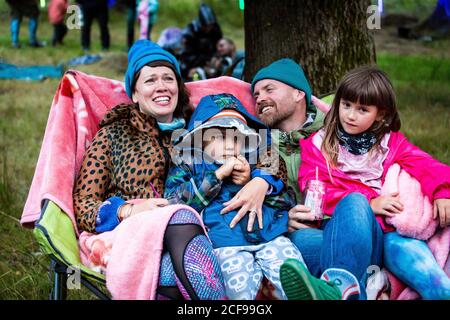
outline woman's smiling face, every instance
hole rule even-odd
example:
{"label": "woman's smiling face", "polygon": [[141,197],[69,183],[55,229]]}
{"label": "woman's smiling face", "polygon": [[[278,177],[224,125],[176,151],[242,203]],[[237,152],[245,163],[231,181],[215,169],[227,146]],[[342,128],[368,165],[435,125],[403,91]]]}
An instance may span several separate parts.
{"label": "woman's smiling face", "polygon": [[178,93],[179,93],[177,80],[173,70],[167,67],[163,66],[154,67],[144,66],[141,70],[135,85],[133,94],[132,96],[133,102],[138,103],[141,111],[142,112],[153,117],[159,122],[171,122],[173,119],[173,114],[178,102]]}

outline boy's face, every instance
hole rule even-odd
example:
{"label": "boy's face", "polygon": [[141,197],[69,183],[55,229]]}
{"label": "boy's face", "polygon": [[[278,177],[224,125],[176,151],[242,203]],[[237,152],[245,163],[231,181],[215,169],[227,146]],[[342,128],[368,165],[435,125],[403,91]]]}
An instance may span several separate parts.
{"label": "boy's face", "polygon": [[226,161],[230,157],[237,157],[241,152],[243,138],[236,129],[228,128],[229,129],[219,128],[210,128],[204,131],[203,138],[203,151],[207,153],[210,157],[217,161],[222,162]]}

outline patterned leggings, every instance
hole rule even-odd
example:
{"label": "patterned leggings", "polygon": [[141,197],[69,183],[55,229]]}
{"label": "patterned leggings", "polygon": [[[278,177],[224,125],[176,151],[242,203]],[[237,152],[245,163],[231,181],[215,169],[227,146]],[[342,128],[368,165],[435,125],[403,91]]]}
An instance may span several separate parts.
{"label": "patterned leggings", "polygon": [[226,299],[224,283],[218,262],[210,242],[205,235],[199,219],[190,211],[185,209],[181,209],[174,213],[166,230],[164,241],[164,253],[161,260],[159,285],[157,292],[157,300],[175,299],[198,300],[215,300]]}
{"label": "patterned leggings", "polygon": [[288,258],[294,258],[304,262],[301,254],[295,246],[287,237],[280,236],[269,242],[262,244],[250,246],[240,246],[228,247],[213,249],[219,260],[223,276],[225,280],[225,287],[228,298],[234,300],[255,300],[259,288],[264,275],[275,288],[275,296],[280,299],[287,299],[281,285],[279,274],[281,264]]}
{"label": "patterned leggings", "polygon": [[442,300],[450,300],[450,279],[445,272],[441,269],[425,241],[415,239],[401,236],[396,232],[391,232],[384,235],[384,261],[387,268],[401,280],[420,294],[423,299]]}

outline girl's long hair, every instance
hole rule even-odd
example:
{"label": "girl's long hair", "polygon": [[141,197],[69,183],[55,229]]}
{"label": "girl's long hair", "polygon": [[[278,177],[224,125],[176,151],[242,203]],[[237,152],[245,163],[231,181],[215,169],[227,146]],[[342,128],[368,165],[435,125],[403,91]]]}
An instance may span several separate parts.
{"label": "girl's long hair", "polygon": [[363,105],[375,105],[378,109],[378,114],[384,115],[382,121],[375,121],[369,130],[373,132],[376,138],[376,142],[371,151],[379,146],[384,135],[391,131],[395,132],[400,130],[401,124],[396,104],[396,99],[392,84],[384,72],[374,66],[363,66],[352,70],[344,76],[339,85],[331,107],[324,120],[325,135],[321,150],[327,160],[333,167],[337,166],[339,150],[339,143],[337,131],[339,126],[339,106],[342,99]]}
{"label": "girl's long hair", "polygon": [[[177,118],[183,118],[188,122],[190,117],[192,114],[193,107],[190,103],[190,94],[188,90],[180,76],[177,72],[174,66],[170,63],[166,61],[162,60],[157,60],[159,61],[154,61],[147,64],[146,66],[153,67],[158,67],[162,66],[170,68],[174,73],[177,81],[178,89],[178,102],[174,112],[173,116]],[[138,79],[140,75],[140,71],[135,73],[131,87],[133,93],[135,90],[135,86]]]}

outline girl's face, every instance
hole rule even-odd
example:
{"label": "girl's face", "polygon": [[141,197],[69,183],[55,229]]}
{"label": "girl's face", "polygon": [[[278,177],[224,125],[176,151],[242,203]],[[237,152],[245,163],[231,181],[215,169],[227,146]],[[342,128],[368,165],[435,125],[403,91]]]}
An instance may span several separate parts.
{"label": "girl's face", "polygon": [[214,128],[206,130],[204,134],[204,151],[215,160],[221,162],[225,162],[228,158],[233,157],[237,157],[241,152],[242,144],[242,140],[236,135],[235,130],[230,129],[224,130]]}
{"label": "girl's face", "polygon": [[132,96],[133,102],[138,103],[141,111],[142,112],[153,117],[159,122],[171,122],[173,119],[173,114],[176,108],[178,101],[178,85],[175,74],[170,68],[163,66],[154,67],[144,66],[141,70],[139,77],[136,82],[135,86],[135,90]]}
{"label": "girl's face", "polygon": [[359,134],[364,132],[368,130],[372,125],[376,121],[380,121],[382,117],[378,110],[376,106],[372,105],[368,106],[359,104],[358,102],[356,103],[351,102],[341,98],[339,106],[339,120],[341,125],[346,133],[354,135]]}

